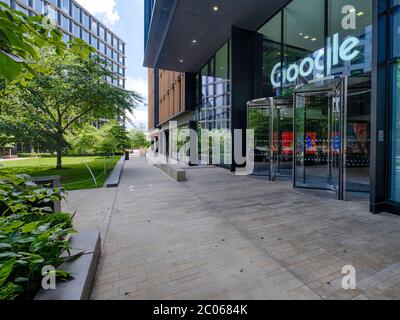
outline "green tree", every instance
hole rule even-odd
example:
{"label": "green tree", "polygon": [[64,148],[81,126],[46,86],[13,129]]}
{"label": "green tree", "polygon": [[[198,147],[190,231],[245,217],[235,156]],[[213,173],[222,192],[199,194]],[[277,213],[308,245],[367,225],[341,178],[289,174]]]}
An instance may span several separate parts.
{"label": "green tree", "polygon": [[[39,62],[42,67],[50,69],[50,72],[38,72],[37,76],[22,83],[16,82],[3,90],[1,99],[5,110],[0,117],[0,132],[18,137],[26,134],[26,132],[37,133],[38,139],[42,139],[47,146],[47,150],[57,152],[57,168],[62,169],[62,157],[65,150],[68,146],[66,136],[84,124],[92,122],[98,119],[113,119],[127,112],[133,112],[137,104],[142,101],[142,97],[138,94],[110,84],[107,79],[115,77],[103,60],[95,57],[85,60],[79,55],[68,50],[61,56],[55,54],[54,50],[42,50]],[[26,128],[25,132],[20,130]]]}
{"label": "green tree", "polygon": [[123,151],[128,148],[130,148],[131,144],[128,134],[125,129],[122,125],[114,121],[110,121],[110,122],[103,126],[100,130],[102,138],[99,149],[100,152],[106,154],[112,154],[119,153]]}
{"label": "green tree", "polygon": [[5,153],[6,149],[11,148],[13,147],[15,140],[15,138],[14,137],[5,135],[0,133],[0,150],[3,149],[3,154]]}
{"label": "green tree", "polygon": [[97,129],[92,125],[86,125],[80,130],[76,133],[73,133],[67,140],[71,147],[70,153],[74,155],[94,155],[99,147],[101,141],[101,137]]}
{"label": "green tree", "polygon": [[150,147],[150,143],[147,138],[144,132],[140,130],[134,129],[130,131],[129,136],[131,140],[131,144],[134,149],[146,148]]}
{"label": "green tree", "polygon": [[[0,1],[0,82],[15,80],[24,70],[30,71],[24,75],[29,78],[36,74],[36,68],[39,67],[36,63],[40,57],[39,48],[52,47],[58,55],[62,56],[68,47],[76,53],[87,59],[89,54],[95,50],[88,46],[80,39],[73,38],[68,44],[64,43],[62,39],[63,35],[52,23],[50,19],[40,15],[30,17],[20,11],[11,9],[6,3]],[[24,81],[21,77],[18,81]]]}

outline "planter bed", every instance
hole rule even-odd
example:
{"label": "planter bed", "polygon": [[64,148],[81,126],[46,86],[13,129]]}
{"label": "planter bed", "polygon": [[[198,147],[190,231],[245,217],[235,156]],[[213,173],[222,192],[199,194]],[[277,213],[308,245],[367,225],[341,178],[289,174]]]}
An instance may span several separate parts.
{"label": "planter bed", "polygon": [[[89,300],[101,252],[101,245],[100,234],[97,230],[76,235],[71,238],[72,256],[84,251],[84,254],[76,260],[62,264],[59,269],[70,273],[71,277],[68,281],[58,281],[55,290],[48,290],[40,289],[34,300]],[[64,253],[61,257],[68,257],[68,253]]]}

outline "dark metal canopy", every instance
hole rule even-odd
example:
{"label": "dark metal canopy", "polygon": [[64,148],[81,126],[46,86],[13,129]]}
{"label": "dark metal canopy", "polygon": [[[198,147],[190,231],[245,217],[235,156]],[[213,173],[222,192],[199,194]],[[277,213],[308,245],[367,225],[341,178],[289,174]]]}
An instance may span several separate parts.
{"label": "dark metal canopy", "polygon": [[213,54],[220,47],[225,43],[230,36],[232,26],[254,31],[264,22],[272,16],[287,0],[156,0],[145,55],[144,66],[184,72],[196,72]]}

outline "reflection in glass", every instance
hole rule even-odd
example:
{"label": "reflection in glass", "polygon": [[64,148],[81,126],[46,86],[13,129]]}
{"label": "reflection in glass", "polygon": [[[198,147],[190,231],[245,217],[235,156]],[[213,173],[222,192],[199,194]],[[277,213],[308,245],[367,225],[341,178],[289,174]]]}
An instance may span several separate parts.
{"label": "reflection in glass", "polygon": [[394,63],[391,67],[391,72],[392,92],[391,96],[392,102],[392,119],[391,142],[392,157],[391,162],[391,191],[390,195],[392,201],[400,202],[400,63]]}
{"label": "reflection in glass", "polygon": [[[205,64],[196,77],[196,86],[197,98],[196,96],[197,108],[196,116],[198,123],[199,129],[214,130],[214,134],[224,134],[230,131],[230,89],[230,43],[228,42]],[[231,159],[231,150],[228,151],[222,138],[220,142],[221,163],[224,164],[224,159]]]}
{"label": "reflection in glass", "polygon": [[[316,0],[295,0],[288,5],[284,10],[284,65],[283,84],[286,94],[291,95],[291,88],[308,80],[316,78],[322,78],[324,75],[324,48],[325,44],[324,33],[324,1]],[[306,58],[311,58],[308,60],[303,60]]]}
{"label": "reflection in glass", "polygon": [[270,174],[270,140],[270,109],[269,105],[264,107],[249,107],[248,112],[248,128],[254,130],[254,148],[251,155],[254,160],[254,175],[258,175],[267,176]]}
{"label": "reflection in glass", "polygon": [[[329,18],[328,21],[328,50],[333,66],[328,68],[327,75],[345,74],[346,75],[358,75],[371,72],[372,68],[372,0],[352,0],[351,5],[355,7],[356,21],[356,29],[349,29],[345,30],[342,25],[342,20],[344,16],[342,12],[343,7],[350,4],[347,0],[329,0],[328,5]],[[350,61],[343,61],[339,58],[336,65],[333,57],[334,53],[333,42],[334,37],[337,37],[339,44],[351,37],[356,37],[360,42],[358,46],[353,49],[359,51],[359,53],[356,58]]]}
{"label": "reflection in glass", "polygon": [[[280,95],[280,88],[273,85],[271,81],[271,71],[277,64],[281,63],[281,22],[282,20],[281,13],[279,13],[274,17],[267,23],[258,31],[263,36],[262,73],[262,91],[264,97],[271,97]],[[282,76],[279,73],[277,76],[278,77]]]}

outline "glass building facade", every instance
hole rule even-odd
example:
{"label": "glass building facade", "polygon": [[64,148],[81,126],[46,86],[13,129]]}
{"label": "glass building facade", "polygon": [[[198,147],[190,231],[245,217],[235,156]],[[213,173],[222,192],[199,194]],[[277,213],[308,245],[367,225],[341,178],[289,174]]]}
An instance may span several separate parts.
{"label": "glass building facade", "polygon": [[204,65],[196,76],[196,84],[197,92],[196,94],[197,114],[199,126],[203,129],[230,129],[230,101],[231,97],[230,74],[230,46],[228,42]]}
{"label": "glass building facade", "polygon": [[125,88],[126,75],[125,58],[125,42],[94,17],[81,6],[73,0],[5,0],[5,2],[13,8],[22,12],[28,15],[44,14],[54,21],[63,33],[65,42],[69,41],[72,37],[80,38],[92,46],[96,49],[100,57],[107,61],[108,66],[115,73],[115,79],[108,79],[110,83]]}
{"label": "glass building facade", "polygon": [[196,119],[199,130],[212,130],[218,136],[216,141],[218,145],[221,157],[212,161],[215,163],[228,164],[226,159],[231,159],[231,150],[229,138],[225,133],[230,132],[231,126],[231,89],[230,66],[230,42],[228,41],[222,48],[217,51],[215,55],[206,63],[196,75]]}
{"label": "glass building facade", "polygon": [[[371,212],[390,211],[400,215],[400,0],[309,0],[275,1],[275,8],[267,8],[262,0],[253,3],[261,11],[265,10],[265,20],[245,6],[222,7],[215,11],[203,2],[188,0],[169,10],[172,17],[178,9],[180,16],[175,16],[164,41],[159,43],[156,32],[147,34],[146,40],[145,65],[151,67],[158,64],[183,72],[193,72],[196,76],[195,97],[197,127],[201,129],[255,130],[255,174],[268,176],[273,180],[283,177],[292,179],[295,188],[328,189],[337,193],[340,199],[345,199],[344,194],[369,199]],[[200,23],[185,33],[190,13],[184,14],[184,8],[199,12]],[[148,27],[166,27],[161,21],[153,21],[156,16],[153,12]],[[172,49],[165,45],[178,40],[188,45]],[[207,36],[217,24],[223,32]],[[193,40],[202,45],[201,50],[190,44]],[[233,161],[231,171],[242,166]],[[153,6],[152,11],[162,11],[161,7]],[[228,43],[221,49],[217,47],[223,42]],[[161,53],[157,56],[153,54],[154,48]],[[230,152],[236,155],[236,146]]]}
{"label": "glass building facade", "polygon": [[[349,3],[344,0],[293,0],[262,26],[258,31],[262,36],[262,70],[254,71],[262,74],[262,97],[292,98],[299,86],[321,80],[318,85],[310,87],[307,93],[302,95],[300,101],[293,101],[298,107],[294,109],[274,110],[252,109],[252,124],[261,117],[254,118],[254,110],[264,113],[265,130],[262,139],[256,138],[257,148],[255,154],[258,158],[257,164],[262,167],[262,161],[265,165],[262,171],[266,176],[272,173],[264,168],[274,165],[274,161],[281,166],[289,167],[289,163],[294,159],[295,186],[319,189],[334,189],[333,180],[346,179],[346,191],[369,193],[370,187],[371,139],[371,83],[372,61],[372,0],[352,0],[355,24],[346,29],[343,10]],[[346,87],[347,92],[346,96],[338,99],[346,100],[346,108],[343,123],[344,128],[333,121],[339,112],[332,108],[330,97],[336,89],[334,87],[329,93],[325,91],[330,77],[349,77]],[[343,158],[343,167],[344,174],[334,179],[335,159],[340,152],[344,153]],[[344,151],[338,150],[345,143]],[[345,13],[352,14],[350,7]],[[270,132],[269,126],[274,126]]]}
{"label": "glass building facade", "polygon": [[[257,31],[263,36],[263,68],[262,72],[263,86],[263,96],[275,96],[290,95],[296,85],[320,78],[333,75],[344,75],[351,76],[363,74],[370,74],[372,70],[372,0],[358,0],[352,1],[352,5],[357,8],[355,29],[344,30],[341,24],[343,17],[342,8],[349,3],[344,0],[294,0],[281,10]],[[360,42],[352,49],[360,51],[354,59],[344,61],[339,56],[337,45],[343,43],[351,37],[356,37]]]}
{"label": "glass building facade", "polygon": [[390,169],[390,181],[389,196],[391,201],[400,203],[400,0],[392,0],[390,8],[390,24],[391,28],[390,33],[390,50],[388,63],[389,67],[390,95],[390,117],[391,121],[390,134],[390,161],[389,165]]}

